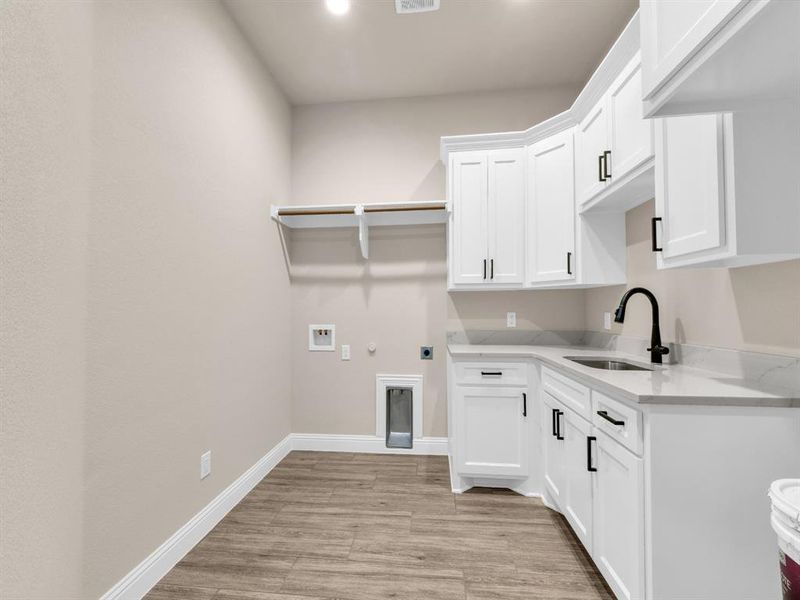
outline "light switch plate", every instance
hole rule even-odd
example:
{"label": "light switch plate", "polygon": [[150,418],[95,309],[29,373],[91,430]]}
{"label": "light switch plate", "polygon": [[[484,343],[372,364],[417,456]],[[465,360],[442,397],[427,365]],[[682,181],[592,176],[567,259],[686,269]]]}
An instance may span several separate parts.
{"label": "light switch plate", "polygon": [[507,312],[507,327],[510,328],[515,328],[517,324],[516,319],[516,313],[514,312]]}
{"label": "light switch plate", "polygon": [[351,356],[350,347],[350,345],[341,344],[341,360],[345,361],[349,361]]}
{"label": "light switch plate", "polygon": [[609,312],[605,312],[604,315],[604,327],[607,331],[611,329],[611,313]]}

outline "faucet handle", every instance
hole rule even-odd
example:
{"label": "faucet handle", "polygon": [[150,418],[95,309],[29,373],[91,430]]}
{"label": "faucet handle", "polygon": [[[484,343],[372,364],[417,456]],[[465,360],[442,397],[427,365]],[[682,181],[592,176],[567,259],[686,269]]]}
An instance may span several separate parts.
{"label": "faucet handle", "polygon": [[662,355],[666,355],[670,352],[668,347],[660,345],[657,345],[650,348],[647,348],[647,351],[652,352],[656,352]]}

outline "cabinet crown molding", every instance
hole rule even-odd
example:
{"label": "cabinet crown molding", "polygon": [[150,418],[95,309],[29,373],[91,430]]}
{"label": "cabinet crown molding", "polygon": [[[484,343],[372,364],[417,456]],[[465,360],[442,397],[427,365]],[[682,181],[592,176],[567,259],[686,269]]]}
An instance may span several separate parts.
{"label": "cabinet crown molding", "polygon": [[572,127],[581,121],[592,107],[602,96],[621,71],[640,50],[639,14],[638,9],[605,57],[575,100],[570,108],[525,130],[519,131],[479,134],[443,136],[440,143],[440,157],[443,163],[447,165],[449,153],[454,152],[520,147],[532,144],[549,136]]}

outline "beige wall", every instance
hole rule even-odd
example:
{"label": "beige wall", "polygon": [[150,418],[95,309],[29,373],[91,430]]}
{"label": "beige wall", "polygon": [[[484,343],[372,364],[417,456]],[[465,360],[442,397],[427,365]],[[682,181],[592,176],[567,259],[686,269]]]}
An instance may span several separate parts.
{"label": "beige wall", "polygon": [[87,365],[85,356],[87,217],[90,207],[90,117],[92,9],[89,4],[3,2],[0,11],[0,598],[81,598],[83,524],[83,436]]}
{"label": "beige wall", "polygon": [[[424,374],[424,435],[446,436],[445,334],[448,328],[479,327],[505,327],[505,310],[518,310],[519,326],[536,329],[583,328],[583,291],[527,293],[446,293],[446,255],[444,225],[370,230],[370,260],[361,260],[354,231],[312,230],[291,233],[292,299],[293,430],[299,432],[355,434],[375,434],[375,374]],[[296,107],[293,112],[292,199],[293,203],[371,202],[440,199],[445,197],[444,168],[439,159],[439,138],[443,135],[522,129],[566,109],[575,97],[576,89],[451,96]],[[314,353],[307,350],[307,326],[311,323],[336,323],[337,344],[352,344],[352,361],[342,362],[338,353]],[[419,360],[419,345],[432,344],[436,348],[433,362]],[[374,341],[378,348],[374,356],[368,353],[367,344]]]}
{"label": "beige wall", "polygon": [[[665,340],[753,351],[800,356],[800,261],[789,261],[767,265],[729,269],[724,268],[657,270],[655,257],[650,248],[650,221],[654,208],[652,201],[627,212],[628,287],[643,286],[653,291],[659,300],[662,335]],[[589,330],[603,331],[603,312],[613,312],[627,286],[618,286],[593,290],[586,292],[585,319]],[[651,321],[649,303],[643,297],[631,300],[624,325],[612,324],[612,332],[649,338]]]}
{"label": "beige wall", "polygon": [[[2,598],[91,598],[100,596],[290,432],[289,358],[282,350],[289,337],[290,292],[277,232],[269,220],[269,204],[289,197],[290,109],[219,3],[149,0],[136,2],[2,4],[3,115],[14,115],[10,124],[4,121],[2,198],[3,368]],[[200,453],[212,450],[212,475],[199,480]]]}

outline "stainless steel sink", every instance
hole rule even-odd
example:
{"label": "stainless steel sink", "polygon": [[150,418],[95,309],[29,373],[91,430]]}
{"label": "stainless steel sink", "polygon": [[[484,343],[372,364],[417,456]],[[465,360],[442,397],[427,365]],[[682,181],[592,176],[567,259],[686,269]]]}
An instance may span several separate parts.
{"label": "stainless steel sink", "polygon": [[564,358],[588,367],[599,369],[621,371],[652,371],[652,369],[622,360],[600,357],[585,357],[565,356]]}

